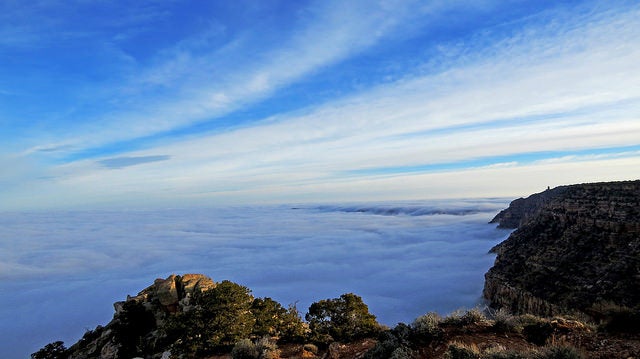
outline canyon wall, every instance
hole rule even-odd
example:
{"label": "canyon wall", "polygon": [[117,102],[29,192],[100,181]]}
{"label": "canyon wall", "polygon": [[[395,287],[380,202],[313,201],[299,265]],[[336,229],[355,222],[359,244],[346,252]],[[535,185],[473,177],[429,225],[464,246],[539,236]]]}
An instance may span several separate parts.
{"label": "canyon wall", "polygon": [[499,213],[492,222],[497,222],[502,227],[518,227],[508,239],[492,249],[497,255],[494,265],[485,276],[484,296],[494,308],[503,307],[514,312],[547,315],[573,311],[590,312],[597,306],[612,305],[635,307],[640,303],[640,220],[640,181],[627,181],[570,185],[547,190],[524,199],[514,200],[509,208]]}

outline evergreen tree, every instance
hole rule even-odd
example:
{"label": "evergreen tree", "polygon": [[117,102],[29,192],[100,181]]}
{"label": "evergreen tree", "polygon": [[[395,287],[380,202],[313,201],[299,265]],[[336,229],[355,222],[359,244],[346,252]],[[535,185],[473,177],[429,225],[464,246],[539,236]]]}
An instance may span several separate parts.
{"label": "evergreen tree", "polygon": [[332,340],[339,341],[350,341],[366,337],[375,336],[380,330],[380,325],[378,324],[374,315],[369,313],[368,307],[362,300],[362,298],[352,293],[340,295],[340,298],[322,300],[314,303],[310,306],[309,311],[305,317],[309,323],[312,334],[318,341],[325,343]]}
{"label": "evergreen tree", "polygon": [[194,308],[186,312],[180,313],[169,318],[166,322],[165,330],[168,340],[174,343],[174,349],[178,352],[190,355],[197,355],[211,353],[219,349],[227,349],[241,339],[248,337],[253,330],[255,320],[251,312],[251,306],[254,299],[248,288],[229,281],[223,281],[213,288],[194,296],[195,304]]}

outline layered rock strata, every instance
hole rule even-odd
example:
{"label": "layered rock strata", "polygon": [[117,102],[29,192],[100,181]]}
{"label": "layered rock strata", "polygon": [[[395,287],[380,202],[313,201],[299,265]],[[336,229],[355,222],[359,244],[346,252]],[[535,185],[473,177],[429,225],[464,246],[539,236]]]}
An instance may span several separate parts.
{"label": "layered rock strata", "polygon": [[589,312],[594,306],[611,304],[628,307],[637,306],[640,301],[640,219],[640,181],[626,181],[565,186],[545,191],[526,198],[513,201],[509,208],[501,212],[492,222],[498,222],[501,227],[511,227],[517,224],[517,230],[506,240],[492,249],[497,255],[494,265],[485,276],[484,296],[493,307],[504,307],[514,312],[550,315],[574,310]]}

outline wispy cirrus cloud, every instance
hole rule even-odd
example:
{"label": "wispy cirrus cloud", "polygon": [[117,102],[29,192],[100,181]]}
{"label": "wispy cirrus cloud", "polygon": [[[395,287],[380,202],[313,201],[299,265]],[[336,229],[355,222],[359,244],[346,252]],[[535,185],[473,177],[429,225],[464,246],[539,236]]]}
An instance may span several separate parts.
{"label": "wispy cirrus cloud", "polygon": [[[159,53],[151,62],[151,66],[133,67],[122,83],[113,85],[113,89],[101,95],[110,97],[112,108],[88,122],[82,123],[67,134],[61,134],[69,143],[81,146],[98,146],[112,142],[144,137],[205,121],[214,121],[218,117],[265,99],[281,88],[365,50],[389,36],[409,19],[416,16],[415,1],[400,1],[394,6],[387,6],[384,2],[315,2],[298,15],[302,20],[296,22],[294,29],[285,33],[275,46],[266,46],[256,34],[263,30],[258,22],[255,28],[232,34],[212,47],[207,47],[208,39],[225,32],[224,26],[214,21],[204,30]],[[367,16],[353,17],[359,13],[366,13]]]}
{"label": "wispy cirrus cloud", "polygon": [[[201,46],[203,40],[186,41],[162,54],[152,66],[141,73],[140,82],[133,87],[132,98],[141,95],[134,92],[150,85],[176,89],[132,103],[145,104],[150,110],[114,112],[104,115],[105,130],[80,139],[73,151],[78,154],[49,169],[57,192],[88,191],[98,183],[110,183],[110,189],[102,195],[91,194],[96,201],[143,198],[154,203],[183,199],[255,200],[266,201],[317,199],[320,194],[336,199],[348,194],[365,197],[397,194],[407,199],[411,182],[420,196],[443,196],[452,191],[452,182],[465,188],[466,193],[485,193],[495,179],[550,167],[541,162],[569,156],[591,156],[589,163],[602,163],[600,156],[606,154],[612,165],[573,171],[570,175],[553,172],[544,185],[602,177],[629,178],[635,175],[628,165],[639,159],[634,155],[615,156],[611,151],[633,153],[640,137],[640,108],[640,47],[632,46],[640,36],[637,5],[607,9],[591,4],[575,8],[554,9],[437,45],[440,59],[422,58],[423,65],[402,72],[403,77],[343,95],[289,111],[257,112],[238,122],[234,108],[260,102],[293,83],[308,81],[360,53],[380,51],[379,45],[408,29],[400,20],[417,19],[409,28],[425,31],[424,18],[443,19],[438,7],[410,14],[402,6],[386,22],[382,5],[370,20],[346,21],[359,5],[350,3],[350,12],[319,6],[304,14],[305,24],[288,35],[278,47],[256,47],[255,58],[237,59],[256,38],[236,36],[210,52],[190,53],[189,48]],[[118,157],[151,158],[159,153],[169,156],[165,160],[108,172],[95,161]],[[207,72],[237,60],[242,71],[208,76]],[[131,143],[114,144],[112,154],[98,144],[132,137]],[[198,122],[221,123],[200,131],[187,129]],[[97,121],[64,138],[70,139],[102,121]],[[383,21],[371,39],[362,36]],[[432,192],[418,183],[417,178],[430,181]],[[170,135],[177,125],[187,130],[177,136]],[[488,180],[468,176],[482,170]],[[335,31],[320,31],[325,24],[335,24]],[[532,185],[536,178],[526,178],[526,182]],[[52,190],[46,198],[59,196]],[[514,192],[504,187],[503,195]],[[216,30],[204,37],[216,37]],[[108,116],[122,117],[113,122]],[[143,142],[134,138],[145,135]]]}

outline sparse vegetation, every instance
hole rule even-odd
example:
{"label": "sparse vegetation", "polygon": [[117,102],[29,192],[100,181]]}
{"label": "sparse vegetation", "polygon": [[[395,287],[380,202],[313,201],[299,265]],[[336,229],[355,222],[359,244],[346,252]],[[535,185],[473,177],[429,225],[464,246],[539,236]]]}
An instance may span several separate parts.
{"label": "sparse vegetation", "polygon": [[517,317],[505,309],[499,309],[499,310],[492,312],[493,321],[493,329],[498,333],[502,333],[517,332],[521,331],[520,323]]}
{"label": "sparse vegetation", "polygon": [[[327,299],[312,304],[306,317],[310,324],[303,322],[294,304],[286,309],[270,298],[254,298],[248,288],[228,281],[223,281],[205,292],[195,292],[188,305],[188,310],[172,312],[152,312],[150,302],[141,303],[138,299],[125,302],[110,324],[85,333],[84,338],[67,350],[61,342],[51,343],[32,355],[32,359],[67,359],[78,347],[93,348],[74,358],[99,358],[104,348],[120,357],[149,357],[152,352],[156,357],[169,348],[173,358],[198,358],[231,354],[233,359],[313,358],[327,356],[350,358],[354,355],[366,359],[419,359],[423,358],[476,359],[577,359],[585,357],[581,350],[591,350],[593,344],[583,344],[584,337],[593,342],[601,335],[606,337],[614,333],[628,335],[635,311],[610,305],[605,308],[608,314],[599,329],[576,320],[562,317],[544,318],[528,314],[514,315],[504,310],[489,311],[487,315],[477,308],[465,311],[457,311],[444,318],[433,312],[418,317],[409,325],[400,323],[391,329],[382,329],[359,296],[349,293],[334,299]],[[628,350],[629,356],[637,356],[640,351]],[[618,353],[608,348],[607,354]]]}
{"label": "sparse vegetation", "polygon": [[483,312],[478,308],[474,308],[467,310],[457,310],[451,313],[443,319],[443,323],[450,325],[467,325],[476,324],[487,321],[487,318]]}
{"label": "sparse vegetation", "polygon": [[487,319],[483,311],[478,308],[472,308],[462,315],[461,320],[463,325],[477,324],[483,322],[485,322]]}
{"label": "sparse vegetation", "polygon": [[258,340],[255,343],[249,339],[243,339],[237,342],[232,349],[231,354],[233,359],[279,359],[279,351],[275,342],[268,337],[263,337]]}
{"label": "sparse vegetation", "polygon": [[583,359],[584,357],[577,349],[571,346],[565,345],[552,345],[554,346],[545,347],[538,357],[540,359]]}

